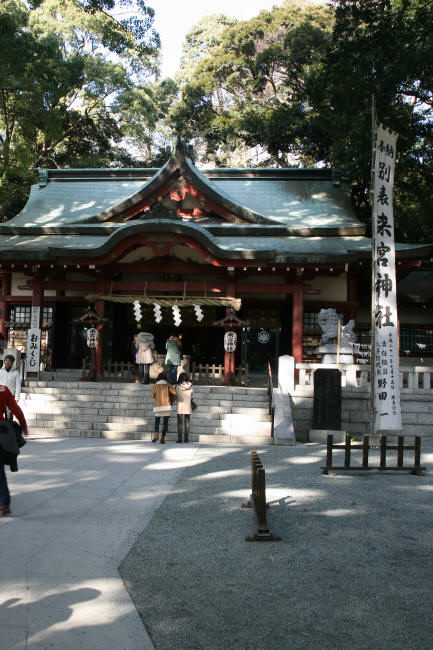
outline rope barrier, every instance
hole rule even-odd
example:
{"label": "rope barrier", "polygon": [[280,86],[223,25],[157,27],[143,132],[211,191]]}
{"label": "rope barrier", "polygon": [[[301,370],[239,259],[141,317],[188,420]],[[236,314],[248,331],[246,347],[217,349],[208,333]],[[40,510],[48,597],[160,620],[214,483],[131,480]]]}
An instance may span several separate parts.
{"label": "rope barrier", "polygon": [[140,303],[150,305],[156,302],[162,307],[171,307],[179,303],[184,307],[197,305],[202,306],[218,306],[231,307],[236,311],[240,310],[242,302],[240,298],[227,297],[217,296],[213,297],[209,296],[191,296],[182,298],[181,296],[176,297],[158,296],[154,295],[150,297],[140,297],[136,295],[111,295],[89,294],[84,297],[89,302],[95,302],[98,300],[103,300],[108,302],[127,303],[131,303],[135,300],[139,300]]}

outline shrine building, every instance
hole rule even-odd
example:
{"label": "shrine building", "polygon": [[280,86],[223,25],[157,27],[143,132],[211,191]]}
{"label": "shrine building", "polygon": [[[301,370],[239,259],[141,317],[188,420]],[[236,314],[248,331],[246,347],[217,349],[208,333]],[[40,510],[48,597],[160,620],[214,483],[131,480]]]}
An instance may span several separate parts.
{"label": "shrine building", "polygon": [[[223,329],[213,325],[231,310],[249,326],[239,327],[235,363],[248,362],[251,371],[259,372],[283,354],[291,354],[297,362],[315,360],[321,332],[316,319],[321,308],[335,308],[344,323],[355,318],[357,335],[367,337],[370,327],[371,239],[365,236],[366,227],[354,216],[348,192],[335,172],[327,168],[197,169],[181,145],[177,146],[169,161],[159,169],[40,169],[38,184],[32,187],[28,202],[18,215],[0,225],[1,274],[0,331],[4,346],[25,348],[32,307],[40,307],[42,360],[50,348],[53,368],[79,368],[87,351],[85,333],[76,321],[89,307],[108,322],[99,334],[98,361],[131,361],[131,343],[137,327],[154,334],[159,353],[165,352],[165,341],[173,332],[182,336],[184,353],[201,363],[224,363]],[[398,283],[430,253],[431,246],[396,244]],[[428,319],[421,309],[417,314],[400,304],[400,329],[420,328],[427,331]],[[142,320],[136,325],[132,301],[141,303]],[[176,328],[171,307],[177,304],[182,322]],[[161,306],[162,321],[155,322],[154,303]]]}

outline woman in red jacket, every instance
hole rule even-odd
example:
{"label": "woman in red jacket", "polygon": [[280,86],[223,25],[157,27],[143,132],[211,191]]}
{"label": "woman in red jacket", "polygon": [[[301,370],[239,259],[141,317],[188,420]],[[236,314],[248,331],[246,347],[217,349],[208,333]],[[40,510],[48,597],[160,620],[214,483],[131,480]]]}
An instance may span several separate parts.
{"label": "woman in red jacket", "polygon": [[[12,413],[18,420],[22,428],[24,435],[28,435],[27,424],[23,412],[6,386],[0,384],[0,420],[5,420],[5,407],[7,406]],[[11,499],[4,467],[4,465],[0,463],[0,512],[1,516],[6,516],[11,513],[10,506]]]}

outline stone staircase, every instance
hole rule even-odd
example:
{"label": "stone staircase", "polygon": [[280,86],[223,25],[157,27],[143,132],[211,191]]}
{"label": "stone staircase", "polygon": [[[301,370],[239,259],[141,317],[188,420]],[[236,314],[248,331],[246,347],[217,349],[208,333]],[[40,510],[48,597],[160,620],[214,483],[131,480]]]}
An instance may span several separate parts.
{"label": "stone staircase", "polygon": [[[101,437],[115,440],[126,439],[150,440],[153,432],[153,400],[150,394],[152,386],[128,383],[63,381],[55,377],[51,379],[40,381],[31,381],[28,386],[23,387],[20,402],[28,423],[31,434],[45,436],[70,436]],[[194,386],[194,398],[198,407],[191,417],[190,440],[207,443],[251,444],[256,445],[273,444],[271,433],[271,418],[268,412],[268,398],[266,389],[211,386]],[[175,409],[169,420],[167,441],[177,440]]]}

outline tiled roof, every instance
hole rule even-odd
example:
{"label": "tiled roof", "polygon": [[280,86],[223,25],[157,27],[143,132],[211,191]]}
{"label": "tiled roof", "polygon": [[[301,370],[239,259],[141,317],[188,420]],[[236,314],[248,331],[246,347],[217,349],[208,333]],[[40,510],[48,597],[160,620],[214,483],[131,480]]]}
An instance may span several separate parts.
{"label": "tiled roof", "polygon": [[[112,169],[40,170],[40,185],[33,186],[27,204],[17,216],[0,226],[0,246],[4,258],[18,257],[43,259],[62,252],[69,257],[75,252],[90,257],[133,233],[169,231],[195,237],[216,254],[225,257],[263,256],[267,254],[275,261],[320,259],[371,255],[371,240],[363,236],[366,228],[354,216],[347,192],[328,169],[228,169],[198,170],[180,149],[175,154],[161,169]],[[218,202],[239,220],[233,224],[221,217],[219,222],[187,220],[156,219],[151,211],[138,213],[134,220],[122,222],[122,212],[158,192],[181,174],[214,204]],[[397,248],[406,256],[426,254],[426,248],[407,245]]]}

